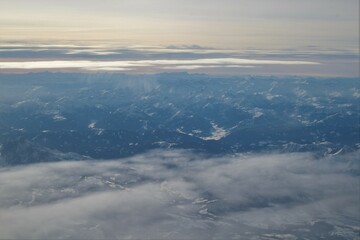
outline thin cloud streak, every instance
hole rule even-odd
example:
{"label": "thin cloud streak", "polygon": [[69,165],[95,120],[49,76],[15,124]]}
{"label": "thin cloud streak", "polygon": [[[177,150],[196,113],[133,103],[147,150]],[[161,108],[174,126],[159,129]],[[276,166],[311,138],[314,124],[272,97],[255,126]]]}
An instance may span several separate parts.
{"label": "thin cloud streak", "polygon": [[186,68],[191,68],[191,66],[202,67],[244,67],[244,64],[247,68],[252,65],[317,65],[321,64],[317,62],[305,61],[281,60],[260,60],[252,59],[230,58],[206,58],[204,59],[178,60],[136,60],[114,61],[82,61],[84,60],[76,61],[41,61],[7,62],[0,62],[0,69],[58,69],[69,68],[93,70],[112,69],[118,69],[130,70],[137,67],[152,67],[169,68],[173,67],[174,69],[183,67]]}

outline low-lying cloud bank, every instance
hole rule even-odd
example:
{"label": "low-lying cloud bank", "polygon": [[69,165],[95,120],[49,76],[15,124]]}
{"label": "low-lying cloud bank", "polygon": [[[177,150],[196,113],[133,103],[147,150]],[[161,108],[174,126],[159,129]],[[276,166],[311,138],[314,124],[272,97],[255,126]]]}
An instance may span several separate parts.
{"label": "low-lying cloud bank", "polygon": [[226,156],[217,158],[205,158],[187,151],[154,151],[149,153],[115,161],[86,161],[49,163],[0,169],[0,230],[2,239],[216,239],[313,239],[321,237],[328,239],[351,239],[359,235],[358,190],[358,163],[354,160],[359,158],[359,153],[315,160],[311,154],[301,153],[287,154]]}

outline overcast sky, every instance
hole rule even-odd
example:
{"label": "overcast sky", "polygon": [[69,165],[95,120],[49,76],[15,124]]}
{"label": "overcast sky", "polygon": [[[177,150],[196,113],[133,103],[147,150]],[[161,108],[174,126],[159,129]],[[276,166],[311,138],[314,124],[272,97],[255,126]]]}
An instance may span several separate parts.
{"label": "overcast sky", "polygon": [[0,5],[0,41],[57,41],[61,42],[74,40],[83,41],[97,41],[121,44],[167,45],[172,44],[198,44],[203,46],[242,49],[254,48],[263,49],[300,49],[305,46],[315,46],[325,49],[340,49],[354,52],[358,51],[358,18],[359,0],[306,0],[302,1],[288,0],[224,0],[220,1],[210,0],[134,0],[130,1],[118,0],[78,0],[74,1],[66,0],[61,1],[53,0],[1,0]]}

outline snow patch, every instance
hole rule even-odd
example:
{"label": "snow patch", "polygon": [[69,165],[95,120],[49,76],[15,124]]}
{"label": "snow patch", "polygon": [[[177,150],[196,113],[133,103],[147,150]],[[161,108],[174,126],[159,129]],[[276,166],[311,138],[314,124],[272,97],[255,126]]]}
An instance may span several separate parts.
{"label": "snow patch", "polygon": [[261,111],[257,110],[255,110],[254,113],[253,118],[258,118],[262,116],[263,114]]}
{"label": "snow patch", "polygon": [[57,114],[53,116],[53,119],[56,121],[62,121],[66,120],[66,117],[65,117],[61,115]]}
{"label": "snow patch", "polygon": [[212,135],[207,137],[200,137],[201,139],[206,140],[215,140],[217,141],[229,135],[229,132],[223,128],[219,127],[216,123],[212,122],[211,123],[211,124],[214,130],[212,133]]}
{"label": "snow patch", "polygon": [[306,96],[307,92],[303,89],[297,87],[297,88],[294,89],[293,92],[296,96],[301,97],[302,97]]}
{"label": "snow patch", "polygon": [[88,128],[93,129],[95,128],[96,124],[95,120],[94,122],[93,120],[88,126]]}

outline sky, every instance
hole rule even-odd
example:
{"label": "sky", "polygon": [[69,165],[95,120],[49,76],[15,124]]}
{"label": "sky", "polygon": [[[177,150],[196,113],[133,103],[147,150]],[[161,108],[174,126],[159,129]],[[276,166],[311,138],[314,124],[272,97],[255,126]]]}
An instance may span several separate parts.
{"label": "sky", "polygon": [[138,44],[197,44],[215,47],[221,47],[226,46],[234,48],[254,47],[262,49],[264,44],[285,47],[297,47],[309,45],[320,45],[328,47],[352,49],[356,48],[358,40],[358,0],[346,0],[342,1],[334,0],[299,1],[291,0],[226,0],[222,1],[208,0],[137,0],[129,1],[107,0],[102,1],[96,0],[59,1],[53,0],[6,0],[1,2],[0,14],[1,40],[71,40],[75,39],[84,41],[93,40]]}
{"label": "sky", "polygon": [[[50,0],[2,0],[0,4],[0,47],[19,46],[33,46],[37,44],[49,45],[86,46],[106,48],[126,48],[156,46],[182,48],[186,47],[236,51],[240,53],[251,51],[264,54],[275,53],[323,54],[350,55],[358,59],[359,49],[359,0],[317,0],[313,1],[277,0],[225,0],[221,1],[209,0],[134,0],[130,1],[114,0],[78,0],[74,1],[66,0],[62,1]],[[353,62],[352,75],[359,71],[355,66],[358,61]],[[4,49],[0,49],[0,61],[9,57],[3,55]],[[12,52],[21,50],[12,48]],[[341,64],[347,66],[348,61]]]}

